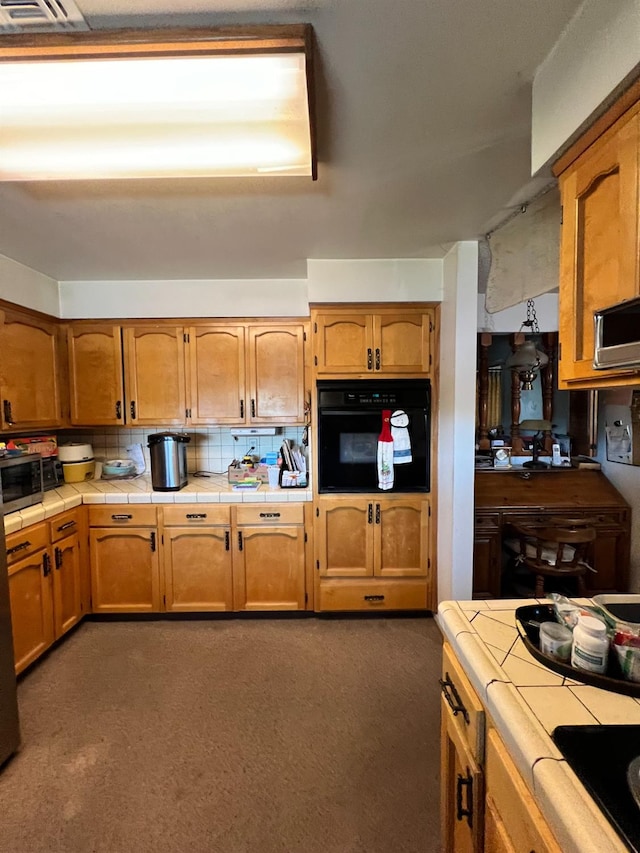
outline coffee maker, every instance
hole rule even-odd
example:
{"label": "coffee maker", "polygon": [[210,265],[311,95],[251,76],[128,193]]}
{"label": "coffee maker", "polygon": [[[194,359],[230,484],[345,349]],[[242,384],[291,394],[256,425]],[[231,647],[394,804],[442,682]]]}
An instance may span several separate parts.
{"label": "coffee maker", "polygon": [[184,433],[165,432],[148,435],[148,444],[150,454],[152,487],[154,491],[177,491],[187,485],[187,470],[186,445],[190,440],[190,436]]}

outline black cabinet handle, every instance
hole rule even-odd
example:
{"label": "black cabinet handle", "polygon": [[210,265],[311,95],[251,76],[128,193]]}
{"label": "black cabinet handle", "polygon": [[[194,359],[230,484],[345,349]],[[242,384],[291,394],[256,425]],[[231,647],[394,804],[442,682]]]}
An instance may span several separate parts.
{"label": "black cabinet handle", "polygon": [[379,348],[376,348],[375,353],[375,369],[380,371],[381,367],[381,352]]}
{"label": "black cabinet handle", "polygon": [[131,520],[133,515],[129,514],[112,514],[111,518],[115,521],[120,521]]}
{"label": "black cabinet handle", "polygon": [[131,401],[130,406],[130,411],[131,419],[134,420],[136,419],[136,405],[135,401]]}
{"label": "black cabinet handle", "polygon": [[383,594],[373,594],[369,595],[364,595],[364,601],[373,602],[380,602],[384,601],[385,597]]}
{"label": "black cabinet handle", "polygon": [[120,420],[122,417],[122,404],[120,400],[117,400],[115,406],[115,415],[117,420]]}
{"label": "black cabinet handle", "polygon": [[239,551],[243,551],[243,540],[242,531],[238,532],[238,545]]}
{"label": "black cabinet handle", "polygon": [[65,523],[57,527],[57,532],[60,532],[70,528],[76,525],[76,521],[75,520],[71,520],[71,521]]}
{"label": "black cabinet handle", "polygon": [[[464,778],[461,773],[457,775],[456,796],[456,817],[458,821],[466,819],[470,828],[473,824],[473,778],[467,769],[468,775]],[[466,802],[463,806],[463,789],[465,789],[466,795]]]}
{"label": "black cabinet handle", "polygon": [[368,507],[368,524],[372,524],[373,522],[373,504],[369,502]]}
{"label": "black cabinet handle", "polygon": [[371,371],[373,364],[373,358],[372,349],[368,347],[367,352],[367,369]]}
{"label": "black cabinet handle", "polygon": [[12,413],[11,401],[7,400],[3,400],[4,420],[6,424],[10,426],[14,424]]}
{"label": "black cabinet handle", "polygon": [[242,398],[240,401],[240,417],[243,421],[244,417],[244,401]]}
{"label": "black cabinet handle", "polygon": [[46,578],[51,572],[51,560],[49,555],[46,551],[43,555],[43,574]]}
{"label": "black cabinet handle", "polygon": [[25,549],[29,548],[31,545],[30,541],[26,540],[10,548],[6,551],[7,556],[18,552]]}
{"label": "black cabinet handle", "polygon": [[225,532],[225,550],[228,551],[230,550],[230,533],[227,529]]}
{"label": "black cabinet handle", "polygon": [[256,415],[256,410],[255,399],[251,399],[251,416],[253,419]]}
{"label": "black cabinet handle", "polygon": [[187,515],[186,513],[186,518],[191,520],[206,519],[207,515],[206,513],[188,513]]}
{"label": "black cabinet handle", "polygon": [[452,711],[454,716],[461,712],[466,724],[469,724],[469,715],[448,673],[446,671],[444,680],[440,679],[439,681],[441,688],[443,694]]}
{"label": "black cabinet handle", "polygon": [[376,509],[375,522],[378,526],[379,525],[381,521],[381,508],[379,503],[376,503]]}
{"label": "black cabinet handle", "polygon": [[56,570],[60,570],[63,561],[63,557],[62,552],[60,548],[56,547],[54,551],[54,563]]}
{"label": "black cabinet handle", "polygon": [[157,551],[156,550],[156,535],[155,531],[151,531],[150,536],[150,550],[153,552]]}
{"label": "black cabinet handle", "polygon": [[281,515],[280,512],[261,512],[259,515],[260,518],[280,518]]}

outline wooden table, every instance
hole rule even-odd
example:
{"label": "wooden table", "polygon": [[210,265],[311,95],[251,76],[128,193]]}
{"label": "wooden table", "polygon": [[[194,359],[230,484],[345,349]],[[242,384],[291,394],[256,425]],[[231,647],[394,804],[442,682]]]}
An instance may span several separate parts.
{"label": "wooden table", "polygon": [[596,573],[588,572],[585,578],[589,594],[627,592],[629,580],[631,511],[628,504],[601,471],[557,468],[529,471],[514,468],[509,470],[477,470],[475,476],[475,507],[473,598],[499,598],[501,594],[501,579],[503,563],[503,538],[509,537],[509,525],[514,524],[541,527],[548,525],[552,516],[563,515],[594,518],[597,536],[588,556],[590,564],[596,569]]}

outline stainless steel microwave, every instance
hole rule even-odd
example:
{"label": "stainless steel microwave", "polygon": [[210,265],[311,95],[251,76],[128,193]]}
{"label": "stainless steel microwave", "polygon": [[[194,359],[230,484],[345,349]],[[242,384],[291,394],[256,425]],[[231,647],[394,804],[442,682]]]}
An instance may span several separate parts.
{"label": "stainless steel microwave", "polygon": [[606,369],[640,367],[640,298],[633,298],[594,313],[595,327],[594,362],[592,366],[596,369]]}
{"label": "stainless steel microwave", "polygon": [[16,511],[43,501],[43,478],[42,459],[40,454],[26,454],[12,457],[8,456],[0,458],[0,499],[3,515]]}

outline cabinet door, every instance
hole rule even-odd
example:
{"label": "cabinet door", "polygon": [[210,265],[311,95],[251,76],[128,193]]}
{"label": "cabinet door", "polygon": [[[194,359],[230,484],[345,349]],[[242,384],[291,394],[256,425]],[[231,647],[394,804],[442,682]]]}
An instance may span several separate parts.
{"label": "cabinet door", "polygon": [[483,846],[484,787],[482,773],[474,758],[468,745],[461,736],[450,709],[443,697],[441,703],[441,828],[443,853],[481,853]]}
{"label": "cabinet door", "polygon": [[501,585],[501,571],[500,560],[501,548],[500,517],[496,513],[488,515],[477,514],[475,520],[473,554],[473,598],[480,599],[499,597]]}
{"label": "cabinet door", "polygon": [[16,675],[23,670],[43,653],[52,644],[54,637],[53,609],[51,582],[51,558],[48,550],[42,550],[10,565],[8,569],[10,606],[11,612]]}
{"label": "cabinet door", "polygon": [[300,325],[274,327],[251,327],[249,331],[248,354],[248,367],[250,387],[249,419],[252,424],[274,423],[283,424],[304,423],[304,327]]}
{"label": "cabinet door", "polygon": [[370,314],[353,314],[335,314],[317,315],[314,322],[314,336],[316,369],[317,375],[330,374],[349,374],[373,371],[373,319]]}
{"label": "cabinet door", "polygon": [[596,532],[596,539],[592,545],[588,560],[596,572],[587,571],[585,578],[585,583],[590,594],[623,593],[629,589],[629,533],[626,527],[621,526],[617,528],[597,527]]}
{"label": "cabinet door", "polygon": [[421,499],[403,499],[401,500],[380,500],[375,502],[374,547],[374,574],[383,577],[426,577],[429,566],[429,508],[428,501]]}
{"label": "cabinet door", "polygon": [[82,614],[81,566],[79,536],[75,534],[59,541],[53,547],[53,602],[54,628],[55,638],[59,637],[80,621]]}
{"label": "cabinet door", "polygon": [[0,390],[2,404],[1,415],[3,429],[29,429],[58,426],[63,423],[61,403],[58,329],[55,324],[24,314],[7,310],[0,312]]}
{"label": "cabinet door", "polygon": [[246,422],[247,404],[245,385],[245,330],[242,326],[213,327],[193,327],[189,329],[190,391],[190,423],[195,424],[241,424]]}
{"label": "cabinet door", "polygon": [[124,345],[126,372],[127,408],[125,417],[128,423],[140,425],[184,425],[186,418],[184,329],[167,325],[130,328],[124,329]]}
{"label": "cabinet door", "polygon": [[156,531],[146,528],[90,528],[90,551],[93,612],[151,612],[160,610],[159,563],[156,547],[157,537]]}
{"label": "cabinet door", "polygon": [[68,328],[67,339],[68,349],[71,423],[81,425],[120,425],[125,423],[121,327],[108,325],[73,325]]}
{"label": "cabinet door", "polygon": [[233,609],[232,564],[230,542],[230,525],[225,527],[177,528],[165,528],[163,536],[163,570],[165,609],[172,612],[195,611],[225,611]]}
{"label": "cabinet door", "polygon": [[234,577],[234,606],[236,610],[305,610],[305,583],[304,530],[301,525],[279,526],[242,526],[237,528],[233,573]]}
{"label": "cabinet door", "polygon": [[406,374],[424,374],[430,371],[430,335],[432,324],[430,315],[417,313],[374,315],[373,320],[374,346],[374,370],[381,373]]}
{"label": "cabinet door", "polygon": [[323,499],[318,502],[318,523],[315,531],[320,575],[324,577],[369,577],[373,575],[374,538],[373,533],[374,501],[363,500],[343,501]]}
{"label": "cabinet door", "polygon": [[593,370],[592,363],[594,352],[594,311],[638,295],[638,163],[639,119],[637,114],[623,117],[598,140],[560,176],[563,213],[559,308],[561,356],[559,363],[559,381],[569,383],[573,380],[596,378],[602,381],[616,371]]}

